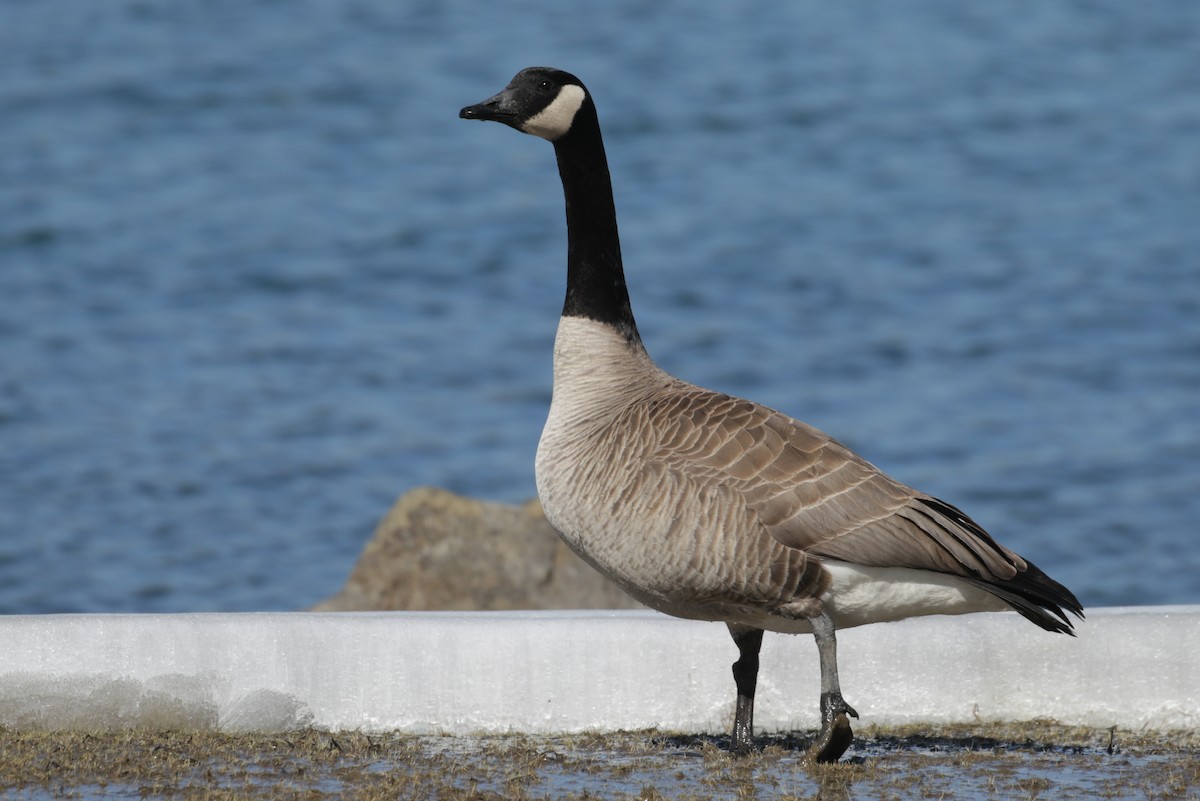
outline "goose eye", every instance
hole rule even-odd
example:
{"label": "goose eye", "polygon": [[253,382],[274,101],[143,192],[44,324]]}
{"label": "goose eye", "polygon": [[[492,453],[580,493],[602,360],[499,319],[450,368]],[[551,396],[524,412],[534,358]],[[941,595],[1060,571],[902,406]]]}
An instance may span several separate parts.
{"label": "goose eye", "polygon": [[552,87],[551,81],[543,79],[539,84],[538,88],[543,91],[548,90]]}

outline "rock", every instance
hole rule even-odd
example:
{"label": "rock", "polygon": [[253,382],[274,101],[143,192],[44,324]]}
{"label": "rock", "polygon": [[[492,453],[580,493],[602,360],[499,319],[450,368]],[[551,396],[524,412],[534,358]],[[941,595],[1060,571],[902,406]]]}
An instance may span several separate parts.
{"label": "rock", "polygon": [[342,590],[313,608],[317,611],[384,610],[497,610],[585,608],[639,608],[638,604],[569,550],[547,522],[536,499],[519,506],[474,500],[437,488],[417,488],[401,496],[380,524],[359,558]]}

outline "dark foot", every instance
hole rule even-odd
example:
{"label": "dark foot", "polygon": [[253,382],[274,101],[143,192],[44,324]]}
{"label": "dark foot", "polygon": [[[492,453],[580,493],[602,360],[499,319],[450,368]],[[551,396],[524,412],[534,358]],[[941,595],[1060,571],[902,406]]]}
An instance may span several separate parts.
{"label": "dark foot", "polygon": [[817,763],[835,763],[845,752],[853,741],[853,734],[848,717],[858,718],[858,713],[843,700],[840,694],[824,694],[821,699],[822,717],[822,727],[815,741],[806,754],[806,758]]}
{"label": "dark foot", "polygon": [[806,753],[806,759],[816,763],[834,763],[844,754],[853,741],[853,734],[847,715],[843,713],[837,715],[829,725],[823,727],[816,740]]}
{"label": "dark foot", "polygon": [[822,693],[820,705],[821,705],[822,720],[823,725],[828,725],[837,715],[842,714],[847,715],[856,719],[859,717],[858,713],[851,707],[845,701],[839,692]]}

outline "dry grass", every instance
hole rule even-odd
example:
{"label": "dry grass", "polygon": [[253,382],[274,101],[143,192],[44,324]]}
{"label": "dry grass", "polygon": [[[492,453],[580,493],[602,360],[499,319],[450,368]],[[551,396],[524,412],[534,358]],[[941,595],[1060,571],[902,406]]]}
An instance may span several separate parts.
{"label": "dry grass", "polygon": [[194,799],[561,799],[856,799],[1196,799],[1200,798],[1200,736],[1196,732],[1158,733],[1072,728],[1041,721],[1032,723],[942,727],[864,728],[843,764],[811,767],[801,759],[811,733],[759,737],[760,752],[740,759],[723,750],[724,738],[645,732],[559,736],[425,736],[304,731],[281,735],[229,734],[207,731],[33,732],[0,729],[0,798],[143,797]]}

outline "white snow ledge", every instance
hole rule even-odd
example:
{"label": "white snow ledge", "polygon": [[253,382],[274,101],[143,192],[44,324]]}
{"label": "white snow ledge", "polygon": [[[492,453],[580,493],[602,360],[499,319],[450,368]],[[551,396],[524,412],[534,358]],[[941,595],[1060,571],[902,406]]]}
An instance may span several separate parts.
{"label": "white snow ledge", "polygon": [[[467,733],[498,732],[553,733],[654,727],[691,732],[725,732],[731,724],[734,690],[730,667],[737,652],[722,624],[684,621],[649,612],[588,611],[487,613],[306,613],[0,616],[0,725],[19,728],[108,729],[134,726],[274,731],[310,726],[340,730]],[[861,714],[861,723],[1009,721],[1043,718],[1084,726],[1171,730],[1200,726],[1200,606],[1089,609],[1076,638],[1046,633],[1013,613],[924,618],[839,632],[839,654],[843,694]],[[768,634],[764,641],[755,721],[757,731],[813,728],[817,726],[818,668],[812,637]]]}

